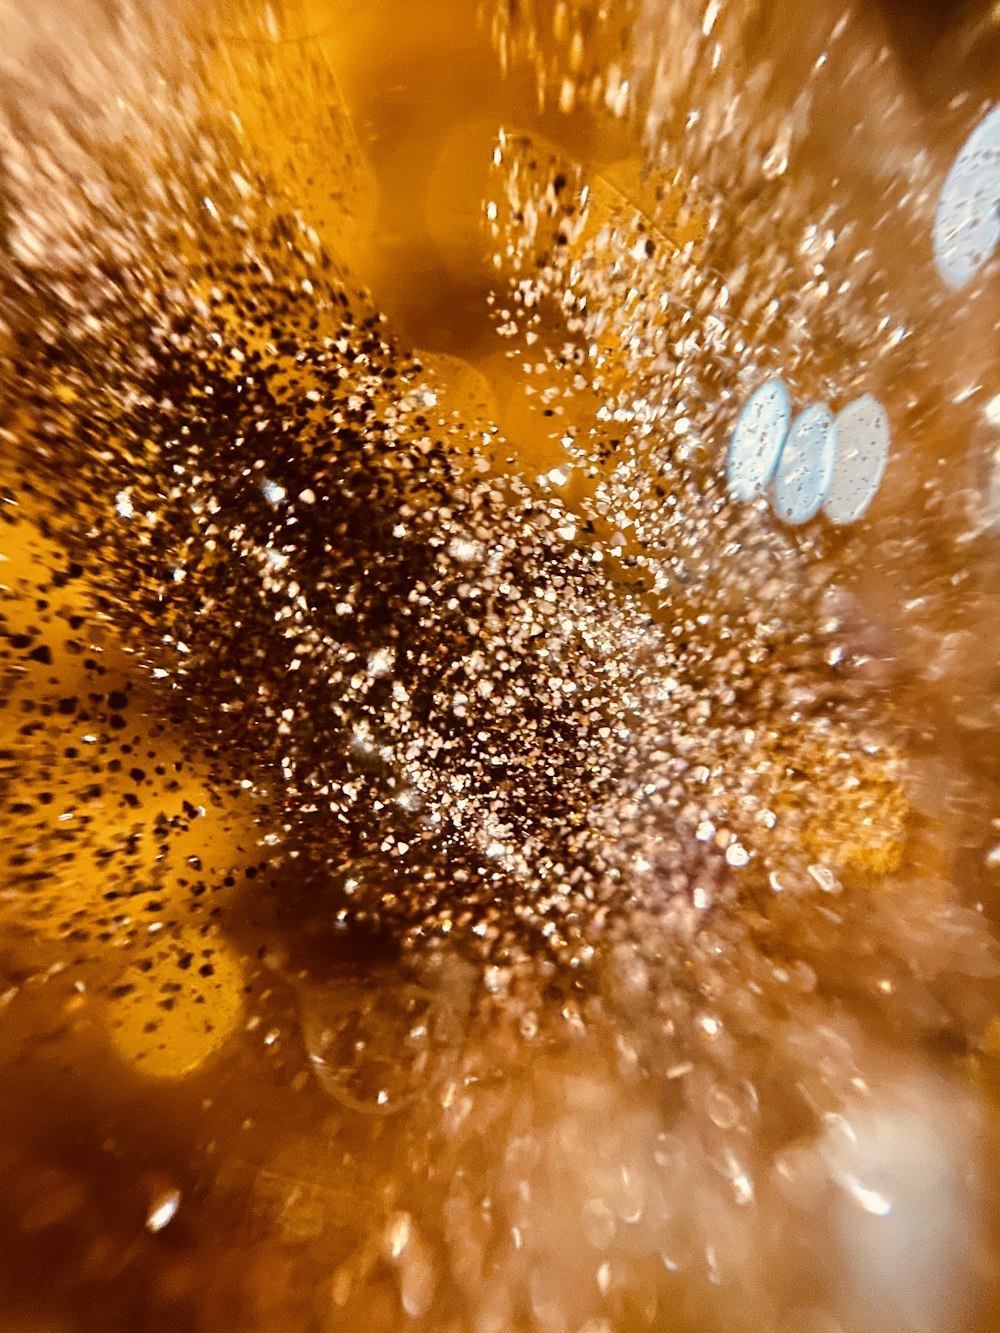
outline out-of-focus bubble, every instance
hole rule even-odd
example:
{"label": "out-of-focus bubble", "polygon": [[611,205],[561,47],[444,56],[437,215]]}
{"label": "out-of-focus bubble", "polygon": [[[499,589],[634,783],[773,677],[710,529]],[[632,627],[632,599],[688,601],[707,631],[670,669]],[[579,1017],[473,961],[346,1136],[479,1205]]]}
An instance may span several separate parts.
{"label": "out-of-focus bubble", "polygon": [[435,1020],[430,993],[415,985],[376,986],[369,979],[363,991],[348,983],[312,987],[304,994],[302,1016],[303,1034],[310,1063],[322,1088],[346,1108],[374,1116],[392,1116],[413,1103],[424,1085],[431,1056],[431,1038]]}
{"label": "out-of-focus bubble", "polygon": [[858,1295],[896,1313],[896,1327],[948,1329],[963,1326],[963,1275],[978,1232],[978,1221],[960,1165],[977,1130],[967,1102],[936,1085],[915,1080],[898,1085],[892,1094],[845,1109],[844,1115],[831,1115],[819,1151],[832,1181],[840,1188],[841,1198],[834,1217]]}
{"label": "out-of-focus bubble", "polygon": [[757,389],[743,407],[736,424],[730,446],[727,473],[729,491],[735,500],[745,501],[763,495],[773,475],[788,433],[791,416],[791,401],[785,383],[775,378]]}
{"label": "out-of-focus bubble", "polygon": [[888,418],[884,407],[874,396],[867,394],[843,408],[834,422],[834,461],[833,474],[823,507],[828,519],[837,524],[850,524],[862,516],[875,496],[885,471],[891,440]]}
{"label": "out-of-focus bubble", "polygon": [[833,475],[835,441],[832,415],[826,404],[814,404],[803,411],[792,425],[776,468],[774,486],[774,508],[780,519],[791,524],[801,524],[812,518],[822,505]]}
{"label": "out-of-focus bubble", "polygon": [[197,1070],[234,1032],[242,1012],[244,977],[239,957],[231,947],[217,937],[204,935],[198,929],[186,929],[164,942],[152,968],[131,967],[109,1001],[109,1032],[118,1053],[144,1075],[159,1078],[181,1078]]}
{"label": "out-of-focus bubble", "polygon": [[933,245],[936,264],[941,278],[954,289],[962,288],[979,273],[992,256],[1000,239],[1000,217],[996,204],[1000,196],[1000,105],[992,109],[967,138],[945,180],[938,202],[933,231]]}

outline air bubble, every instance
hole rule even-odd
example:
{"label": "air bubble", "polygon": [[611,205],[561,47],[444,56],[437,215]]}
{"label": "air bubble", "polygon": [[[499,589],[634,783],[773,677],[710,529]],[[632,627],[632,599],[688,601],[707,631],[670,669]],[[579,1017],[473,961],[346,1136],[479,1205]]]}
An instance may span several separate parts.
{"label": "air bubble", "polygon": [[801,524],[812,518],[822,505],[833,474],[834,460],[834,441],[833,418],[826,404],[814,404],[803,411],[793,423],[780,457],[775,474],[773,506],[778,516],[788,524]]}
{"label": "air bubble", "polygon": [[763,385],[753,393],[744,406],[737,421],[730,445],[727,473],[730,494],[738,501],[748,501],[764,494],[776,467],[787,435],[791,416],[791,400],[785,384],[776,378]]}
{"label": "air bubble", "polygon": [[733,1097],[723,1088],[714,1083],[707,1091],[705,1095],[705,1108],[710,1120],[720,1129],[729,1130],[739,1126],[742,1119],[739,1106]]}
{"label": "air bubble", "polygon": [[881,403],[868,393],[843,408],[834,422],[834,462],[833,477],[826,495],[824,511],[831,522],[842,525],[852,523],[863,515],[877,491],[885,471],[890,447],[890,430],[887,414]]}
{"label": "air bubble", "polygon": [[935,260],[940,276],[953,289],[960,289],[979,273],[992,256],[1000,239],[1000,215],[996,206],[1000,193],[1000,106],[995,106],[974,129],[959,152],[946,178],[940,194],[933,229],[933,244]]}

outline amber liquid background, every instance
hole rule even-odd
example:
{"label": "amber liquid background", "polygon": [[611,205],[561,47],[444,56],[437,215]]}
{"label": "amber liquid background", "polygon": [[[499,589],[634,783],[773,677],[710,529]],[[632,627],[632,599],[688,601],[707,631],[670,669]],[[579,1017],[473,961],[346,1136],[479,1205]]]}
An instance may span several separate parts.
{"label": "amber liquid background", "polygon": [[[10,783],[28,787],[5,838],[11,877],[0,947],[4,976],[0,1033],[0,1318],[9,1332],[163,1329],[207,1331],[471,1328],[460,1298],[436,1292],[418,1263],[403,1301],[382,1233],[427,1133],[421,1111],[374,1118],[331,1100],[311,1072],[303,1031],[316,1007],[354,1015],[370,1004],[424,1007],[428,999],[399,978],[394,940],[338,924],[323,865],[276,865],[250,802],[219,795],[240,757],[192,753],[149,680],[130,669],[128,648],[90,612],[99,590],[40,534],[30,512],[11,531],[4,547],[9,631],[22,634],[60,605],[71,620],[51,660],[15,658],[8,679],[2,729]],[[304,6],[286,42],[324,45],[374,185],[345,230],[341,210],[312,219],[405,343],[431,355],[461,357],[480,373],[516,464],[532,475],[558,464],[567,417],[548,421],[511,367],[486,301],[497,282],[483,251],[481,211],[497,124],[515,125],[554,142],[595,172],[636,155],[634,129],[584,111],[537,110],[530,76],[516,67],[505,80],[468,6],[444,0],[407,4]],[[944,542],[900,558],[898,583],[887,588],[879,569],[859,579],[877,628],[866,656],[873,690],[893,688],[896,704],[922,738],[926,788],[946,792],[947,872],[986,919],[996,920],[995,872],[984,861],[998,785],[992,619],[1000,595],[987,567],[969,567],[962,550]],[[46,902],[79,903],[83,919],[106,887],[101,859],[79,849],[63,864],[57,810],[91,822],[96,847],[111,827],[144,826],[132,863],[134,880],[148,885],[127,909],[147,928],[166,918],[177,928],[162,956],[185,971],[210,966],[203,998],[223,1042],[184,1009],[168,1011],[167,1048],[152,1058],[144,1047],[140,1009],[113,1029],[121,965],[114,952],[48,927]],[[588,1149],[571,1131],[595,1112],[571,1110],[560,1081],[603,1059],[607,1113],[625,1115],[629,1098],[617,1099],[615,1061],[599,1042],[580,1056],[548,1053],[522,1065],[512,1048],[489,1055],[503,1070],[505,1115],[533,1097],[542,1121],[564,1121],[576,1153]],[[947,641],[953,649],[932,681],[880,673],[907,634],[896,621],[905,592],[951,578],[957,590],[908,646]],[[938,1047],[919,1053],[927,1064],[968,1078],[994,1117],[997,1037],[972,1050],[943,1024]],[[450,1173],[479,1170],[492,1151],[488,1125],[476,1146],[424,1166],[425,1188],[404,1201],[434,1243]],[[934,45],[948,36],[943,10],[894,12],[890,20],[918,100]],[[614,1330],[712,1327],[681,1298],[654,1309],[641,1288],[622,1299]],[[352,1093],[367,1103],[379,1074],[386,1074],[390,1099],[409,1097],[414,1056],[390,1043],[362,1068]],[[61,809],[63,786],[85,791],[85,733],[119,734],[113,772],[101,760],[89,796]],[[996,981],[969,981],[962,1004],[988,1032]],[[995,1272],[995,1226],[972,1236],[977,1271]],[[147,1225],[152,1205],[180,1193],[177,1216],[160,1234]],[[468,985],[462,972],[447,984],[441,1042]],[[559,1269],[558,1212],[577,1205],[552,1185],[553,1268]],[[532,1316],[512,1310],[503,1331],[547,1326],[540,1298]],[[966,1327],[990,1328],[996,1311],[985,1296]],[[148,831],[160,810],[178,825],[165,837]],[[992,1161],[977,1158],[968,1169],[993,1182]],[[40,897],[30,878],[41,861],[46,871]],[[321,172],[324,155],[319,143],[305,155]],[[442,360],[441,375],[459,378],[463,368]],[[860,1027],[893,1021],[858,1013]],[[23,911],[29,888],[40,905]],[[192,821],[183,802],[206,813]]]}

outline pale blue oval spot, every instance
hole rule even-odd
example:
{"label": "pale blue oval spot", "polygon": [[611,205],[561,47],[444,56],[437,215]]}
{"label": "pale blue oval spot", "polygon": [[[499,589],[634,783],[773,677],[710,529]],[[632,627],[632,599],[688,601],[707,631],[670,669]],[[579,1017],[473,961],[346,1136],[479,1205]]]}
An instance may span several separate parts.
{"label": "pale blue oval spot", "polygon": [[987,264],[1000,242],[1000,109],[1000,104],[992,109],[970,134],[957,156],[946,178],[939,197],[933,228],[933,245],[936,264],[942,279],[955,290],[964,286]]}
{"label": "pale blue oval spot", "polygon": [[773,503],[775,511],[782,520],[791,524],[801,524],[812,518],[822,505],[833,474],[834,456],[833,416],[826,404],[814,404],[804,410],[793,423],[777,464],[774,481]]}
{"label": "pale blue oval spot", "polygon": [[741,411],[731,438],[727,468],[728,489],[733,498],[740,501],[748,501],[764,494],[771,479],[787,435],[791,416],[791,401],[787,388],[781,380],[775,379],[758,388],[750,397]]}
{"label": "pale blue oval spot", "polygon": [[864,514],[880,486],[887,464],[891,440],[889,421],[884,407],[873,395],[867,394],[844,407],[834,421],[834,461],[833,474],[824,503],[824,512],[831,521],[842,525],[854,522]]}

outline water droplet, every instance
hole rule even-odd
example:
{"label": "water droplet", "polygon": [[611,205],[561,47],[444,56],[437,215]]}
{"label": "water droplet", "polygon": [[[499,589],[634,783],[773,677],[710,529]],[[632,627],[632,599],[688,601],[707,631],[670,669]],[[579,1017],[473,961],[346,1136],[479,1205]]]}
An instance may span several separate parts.
{"label": "water droplet", "polygon": [[350,1109],[378,1116],[391,1116],[414,1102],[427,1076],[434,1031],[439,1020],[428,993],[417,985],[370,985],[362,991],[354,984],[347,982],[307,988],[303,994],[302,1028],[310,1063],[319,1083],[328,1094]]}
{"label": "water droplet", "polygon": [[842,892],[842,886],[834,873],[827,867],[820,864],[816,864],[808,866],[808,873],[813,880],[824,892],[835,894]]}
{"label": "water droplet", "polygon": [[417,1319],[424,1317],[431,1308],[437,1286],[438,1276],[431,1254],[425,1245],[417,1243],[412,1246],[403,1263],[400,1274],[400,1298],[403,1309],[410,1318]]}
{"label": "water droplet", "polygon": [[146,1216],[145,1225],[146,1229],[152,1233],[157,1233],[165,1228],[177,1213],[181,1198],[181,1192],[176,1189],[170,1189],[158,1194],[152,1201]]}
{"label": "water droplet", "polygon": [[620,1220],[629,1225],[636,1225],[641,1219],[646,1206],[647,1188],[645,1176],[639,1171],[623,1166],[614,1184],[612,1202],[615,1212]]}
{"label": "water droplet", "polygon": [[725,1130],[733,1129],[740,1124],[741,1118],[740,1109],[733,1097],[717,1084],[711,1086],[706,1093],[705,1100],[706,1111],[711,1121],[719,1128]]}
{"label": "water droplet", "polygon": [[893,1205],[891,1200],[879,1192],[863,1185],[860,1181],[852,1178],[845,1178],[843,1184],[850,1196],[864,1212],[877,1217],[887,1217],[892,1211]]}
{"label": "water droplet", "polygon": [[410,1243],[412,1231],[412,1220],[410,1214],[405,1212],[400,1212],[393,1215],[385,1229],[383,1247],[384,1254],[388,1262],[396,1262],[402,1257]]}
{"label": "water droplet", "polygon": [[749,862],[749,853],[738,843],[731,843],[726,852],[726,861],[731,867],[738,868],[745,867]]}

